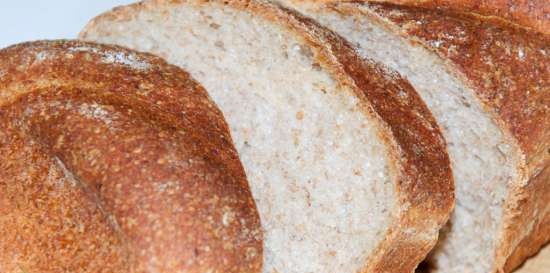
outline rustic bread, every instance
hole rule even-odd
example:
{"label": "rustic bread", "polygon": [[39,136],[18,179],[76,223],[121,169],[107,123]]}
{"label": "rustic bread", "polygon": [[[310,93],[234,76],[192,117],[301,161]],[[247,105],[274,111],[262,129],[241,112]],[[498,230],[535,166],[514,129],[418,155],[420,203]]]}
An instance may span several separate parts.
{"label": "rustic bread", "polygon": [[71,41],[43,41],[21,44],[0,50],[0,234],[0,272],[14,273],[105,272],[137,273],[150,272],[257,272],[261,269],[262,255],[261,230],[258,216],[244,172],[222,115],[203,88],[180,69],[148,54],[139,54],[122,48]]}
{"label": "rustic bread", "polygon": [[509,272],[550,239],[550,88],[550,38],[512,26],[485,21],[476,16],[379,4],[343,3],[336,1],[322,4],[293,0],[285,2],[303,11],[337,32],[355,45],[362,56],[385,64],[396,70],[408,79],[428,105],[441,127],[447,142],[455,179],[457,204],[449,225],[433,255],[437,272],[487,273],[502,270]]}
{"label": "rustic bread", "polygon": [[363,62],[348,44],[331,32],[296,14],[264,1],[162,1],[156,0],[118,8],[93,20],[80,35],[83,39],[124,45],[135,49],[153,52],[186,69],[205,86],[227,119],[259,209],[265,236],[264,273],[411,272],[433,246],[440,227],[445,222],[453,204],[453,186],[444,143],[434,119],[410,85],[398,75],[372,62]]}

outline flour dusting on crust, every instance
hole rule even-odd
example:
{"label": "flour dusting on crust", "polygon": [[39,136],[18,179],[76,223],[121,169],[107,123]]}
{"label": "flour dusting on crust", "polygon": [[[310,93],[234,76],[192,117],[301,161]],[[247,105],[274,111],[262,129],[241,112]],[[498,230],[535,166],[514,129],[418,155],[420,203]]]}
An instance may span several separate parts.
{"label": "flour dusting on crust", "polygon": [[69,50],[75,52],[90,52],[102,55],[102,62],[109,64],[121,64],[137,70],[146,70],[150,68],[151,64],[141,59],[134,54],[130,53],[119,52],[111,51],[101,51],[96,48],[91,47],[87,46],[80,46],[76,47],[70,47]]}
{"label": "flour dusting on crust", "polygon": [[79,107],[79,113],[89,118],[91,118],[102,121],[103,122],[108,125],[112,124],[113,120],[112,122],[111,116],[108,111],[104,109],[101,105],[99,105],[95,103],[90,104],[84,103]]}
{"label": "flour dusting on crust", "polygon": [[103,53],[104,55],[102,60],[106,63],[111,63],[122,64],[138,70],[145,70],[149,68],[150,64],[144,61],[139,59],[133,54],[126,54],[122,52],[114,52],[108,51]]}

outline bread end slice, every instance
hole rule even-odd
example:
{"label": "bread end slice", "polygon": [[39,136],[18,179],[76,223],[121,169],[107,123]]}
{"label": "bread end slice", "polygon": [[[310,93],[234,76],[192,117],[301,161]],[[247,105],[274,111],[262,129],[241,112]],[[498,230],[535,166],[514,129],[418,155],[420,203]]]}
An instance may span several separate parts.
{"label": "bread end slice", "polygon": [[262,262],[262,236],[259,216],[241,163],[222,114],[203,88],[184,71],[151,54],[139,53],[125,48],[78,41],[59,40],[28,42],[0,50],[0,241],[0,272],[166,272],[210,272],[252,273],[260,271]]}

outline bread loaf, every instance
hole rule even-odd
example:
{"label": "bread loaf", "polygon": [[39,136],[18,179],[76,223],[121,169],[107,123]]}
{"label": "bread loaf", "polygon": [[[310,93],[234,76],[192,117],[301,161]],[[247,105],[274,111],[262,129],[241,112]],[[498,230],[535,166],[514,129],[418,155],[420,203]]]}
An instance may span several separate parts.
{"label": "bread loaf", "polygon": [[397,74],[373,62],[363,62],[348,44],[333,33],[300,15],[265,1],[169,1],[155,0],[118,8],[93,20],[81,33],[81,39],[118,44],[157,54],[186,69],[205,86],[227,119],[259,209],[265,236],[264,273],[411,272],[434,245],[440,227],[446,221],[453,204],[453,184],[444,142],[433,117],[410,85]]}
{"label": "bread loaf", "polygon": [[550,92],[550,38],[503,22],[490,21],[470,14],[402,7],[387,4],[347,3],[325,1],[322,5],[314,1],[291,1],[285,2],[318,20],[353,43],[362,56],[386,64],[406,77],[428,105],[438,122],[447,141],[457,189],[457,203],[453,216],[432,256],[438,272],[476,273],[509,272],[550,240]]}
{"label": "bread loaf", "polygon": [[258,215],[245,176],[222,115],[203,88],[181,70],[151,55],[138,53],[118,47],[71,41],[42,41],[22,44],[0,50],[0,234],[0,272],[52,273],[67,272],[166,272],[259,272],[262,260],[262,237]]}

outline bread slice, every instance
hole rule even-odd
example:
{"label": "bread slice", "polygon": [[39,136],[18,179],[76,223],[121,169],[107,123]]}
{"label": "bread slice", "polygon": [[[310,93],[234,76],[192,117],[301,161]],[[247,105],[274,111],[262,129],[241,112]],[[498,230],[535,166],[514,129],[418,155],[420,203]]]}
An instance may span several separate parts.
{"label": "bread slice", "polygon": [[550,239],[550,178],[549,174],[550,149],[550,39],[503,23],[488,22],[476,16],[379,4],[344,3],[336,1],[319,4],[314,1],[291,1],[285,3],[299,9],[340,34],[356,46],[362,57],[369,58],[387,65],[407,78],[427,104],[440,125],[447,142],[456,184],[457,205],[450,222],[433,254],[437,272],[480,273],[510,271]]}
{"label": "bread slice", "polygon": [[72,41],[41,41],[16,45],[0,51],[0,273],[108,272],[119,273],[150,273],[210,272],[255,273],[262,269],[262,237],[259,218],[243,169],[231,140],[228,128],[221,113],[201,86],[182,70],[152,55],[137,53],[123,48]]}
{"label": "bread slice", "polygon": [[409,84],[398,75],[372,62],[363,62],[346,42],[314,22],[266,1],[148,1],[116,9],[93,20],[80,35],[82,39],[118,44],[157,54],[186,69],[206,87],[227,118],[259,209],[265,236],[264,273],[411,272],[434,245],[440,227],[446,220],[453,203],[453,186],[444,143],[434,119]]}

